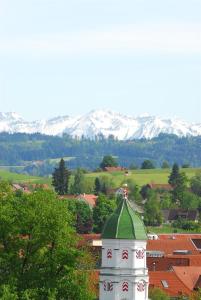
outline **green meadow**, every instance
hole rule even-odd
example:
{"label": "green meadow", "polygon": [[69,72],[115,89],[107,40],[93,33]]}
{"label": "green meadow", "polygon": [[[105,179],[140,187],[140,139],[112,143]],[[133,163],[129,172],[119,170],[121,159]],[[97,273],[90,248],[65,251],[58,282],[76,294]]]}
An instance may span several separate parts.
{"label": "green meadow", "polygon": [[[96,177],[106,176],[112,179],[114,187],[119,187],[124,182],[129,179],[132,179],[137,185],[141,186],[148,183],[168,183],[168,177],[172,169],[157,169],[143,170],[140,169],[136,170],[128,171],[127,176],[124,171],[114,172],[108,173],[110,172],[95,172],[86,174],[86,178],[92,183],[93,183]],[[43,184],[41,183],[51,184],[51,178],[45,177],[40,177],[14,173],[7,171],[9,170],[0,169],[0,178],[14,182],[29,183],[36,183]],[[201,172],[201,168],[186,168],[181,170],[186,173],[186,174],[189,179],[193,176],[198,172]]]}
{"label": "green meadow", "polygon": [[[91,173],[87,174],[87,175],[90,179],[102,176],[107,176],[113,180],[115,187],[119,187],[122,183],[128,179],[132,179],[137,185],[141,186],[148,183],[159,183],[161,184],[168,183],[168,177],[171,171],[171,169],[147,169],[145,170],[139,169],[135,170],[129,171],[128,172],[127,176],[124,171],[116,172],[103,172]],[[194,176],[197,172],[201,172],[201,168],[184,168],[186,169],[181,169],[181,171],[185,172],[187,176],[189,179]]]}
{"label": "green meadow", "polygon": [[45,183],[50,185],[51,183],[51,178],[41,177],[33,176],[22,174],[13,173],[3,169],[0,169],[0,178],[4,180],[6,180],[17,183],[25,183],[30,184],[34,183],[43,184]]}

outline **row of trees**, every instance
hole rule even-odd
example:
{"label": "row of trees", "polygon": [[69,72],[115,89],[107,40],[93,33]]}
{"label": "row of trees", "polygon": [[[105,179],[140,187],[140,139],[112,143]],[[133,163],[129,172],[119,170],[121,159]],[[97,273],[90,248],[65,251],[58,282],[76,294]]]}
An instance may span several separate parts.
{"label": "row of trees", "polygon": [[[200,154],[201,144],[201,137],[193,137],[179,138],[173,135],[162,135],[151,140],[144,139],[131,141],[120,141],[113,139],[98,138],[94,140],[84,139],[74,139],[66,135],[62,137],[52,136],[48,136],[37,134],[14,134],[10,135],[6,133],[0,133],[0,165],[23,166],[14,170],[21,172],[27,172],[36,175],[46,175],[51,174],[55,166],[52,159],[60,157],[69,157],[69,169],[84,168],[90,170],[96,169],[100,164],[104,155],[108,153],[118,158],[119,165],[125,167],[140,168],[143,162],[148,159],[157,167],[165,166],[163,162],[167,161],[169,166],[172,166],[173,162],[177,161],[180,166],[187,165],[190,161],[192,166],[201,166],[201,160]],[[40,164],[34,163],[40,160]]]}

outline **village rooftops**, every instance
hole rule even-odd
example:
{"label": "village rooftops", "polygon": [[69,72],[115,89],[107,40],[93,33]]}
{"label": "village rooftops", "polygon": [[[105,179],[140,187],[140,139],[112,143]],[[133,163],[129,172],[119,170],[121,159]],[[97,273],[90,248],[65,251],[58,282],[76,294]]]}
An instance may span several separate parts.
{"label": "village rooftops", "polygon": [[150,278],[150,288],[157,287],[161,288],[163,290],[171,296],[188,295],[190,295],[193,290],[199,287],[201,287],[200,283],[201,267],[198,266],[186,267],[181,266],[183,267],[174,267],[173,266],[172,271],[168,272],[161,271],[149,272]]}

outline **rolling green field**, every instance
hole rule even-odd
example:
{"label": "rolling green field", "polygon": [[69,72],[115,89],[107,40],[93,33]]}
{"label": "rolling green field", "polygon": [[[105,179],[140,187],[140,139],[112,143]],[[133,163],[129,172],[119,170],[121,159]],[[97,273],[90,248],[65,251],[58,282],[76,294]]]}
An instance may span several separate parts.
{"label": "rolling green field", "polygon": [[[102,176],[107,176],[111,178],[113,180],[115,187],[119,187],[122,183],[128,179],[132,179],[135,183],[141,186],[148,183],[159,183],[163,184],[164,183],[168,183],[168,177],[171,171],[171,169],[157,169],[143,170],[140,169],[136,170],[128,171],[130,172],[126,176],[124,171],[118,172],[114,172],[110,173],[106,172],[90,173],[86,175],[90,178],[94,178]],[[196,174],[197,172],[201,172],[201,168],[184,168],[186,169],[181,169],[181,171],[185,172],[188,178],[190,178]]]}
{"label": "rolling green field", "polygon": [[[105,176],[111,178],[114,184],[114,187],[118,187],[122,185],[122,183],[131,178],[137,185],[141,186],[148,183],[168,183],[168,177],[171,171],[170,169],[157,169],[143,170],[139,169],[130,171],[126,176],[124,171],[116,172],[108,173],[110,172],[98,172],[90,173],[86,174],[86,176],[90,182],[94,182],[96,177]],[[13,173],[6,170],[0,169],[0,178],[14,182],[31,183],[44,183],[51,184],[51,178],[43,177],[39,177],[20,174]],[[188,178],[190,178],[196,174],[197,172],[201,172],[201,168],[186,168],[181,170],[185,172]]]}
{"label": "rolling green field", "polygon": [[32,176],[21,174],[13,173],[6,170],[0,169],[0,178],[4,180],[6,180],[17,183],[25,183],[29,184],[34,183],[43,184],[45,183],[49,185],[51,184],[51,178],[41,177]]}

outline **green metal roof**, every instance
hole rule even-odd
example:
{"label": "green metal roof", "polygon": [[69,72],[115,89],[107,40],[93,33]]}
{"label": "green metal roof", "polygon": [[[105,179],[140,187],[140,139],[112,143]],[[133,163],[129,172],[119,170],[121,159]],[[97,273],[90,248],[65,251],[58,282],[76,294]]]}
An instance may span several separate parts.
{"label": "green metal roof", "polygon": [[125,199],[122,199],[119,205],[115,211],[110,217],[107,221],[104,227],[102,234],[102,238],[105,239],[121,239],[142,240],[146,240],[147,238],[146,230],[145,229],[144,224],[141,218],[132,208],[127,199],[123,198]]}

